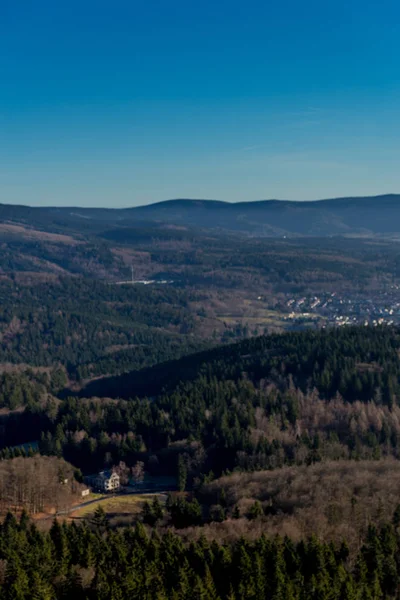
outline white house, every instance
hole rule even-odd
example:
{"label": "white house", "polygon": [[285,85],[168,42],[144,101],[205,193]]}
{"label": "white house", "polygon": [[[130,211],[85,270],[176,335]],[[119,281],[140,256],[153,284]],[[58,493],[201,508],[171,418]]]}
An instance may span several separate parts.
{"label": "white house", "polygon": [[108,471],[104,470],[106,471],[102,471],[96,475],[89,476],[85,478],[86,483],[91,486],[96,490],[103,492],[110,492],[118,490],[120,487],[120,478],[118,474],[112,471]]}
{"label": "white house", "polygon": [[120,488],[120,478],[118,474],[114,472],[108,471],[102,471],[96,476],[94,488],[95,487],[100,490],[105,492],[114,491]]}

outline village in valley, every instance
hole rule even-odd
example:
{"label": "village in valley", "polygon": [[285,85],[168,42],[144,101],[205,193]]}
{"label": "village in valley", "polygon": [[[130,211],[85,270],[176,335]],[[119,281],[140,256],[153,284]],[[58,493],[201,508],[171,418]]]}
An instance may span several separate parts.
{"label": "village in valley", "polygon": [[358,293],[353,291],[329,292],[297,296],[289,295],[279,303],[279,307],[287,321],[299,325],[308,321],[317,323],[321,326],[368,325],[374,326],[381,325],[391,325],[400,323],[400,285],[392,285],[389,289]]}

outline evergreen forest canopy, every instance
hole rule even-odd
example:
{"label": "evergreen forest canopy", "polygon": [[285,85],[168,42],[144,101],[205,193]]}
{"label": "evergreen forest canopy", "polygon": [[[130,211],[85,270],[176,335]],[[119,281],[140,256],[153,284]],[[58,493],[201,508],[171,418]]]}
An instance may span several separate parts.
{"label": "evergreen forest canopy", "polygon": [[160,537],[155,533],[148,535],[142,525],[120,531],[110,531],[101,509],[95,514],[91,525],[61,524],[55,521],[48,533],[40,533],[23,512],[19,522],[9,513],[0,529],[0,559],[2,567],[0,597],[5,600],[49,600],[53,598],[75,598],[79,600],[194,600],[259,600],[263,598],[295,600],[375,600],[398,597],[399,566],[398,561],[399,550],[398,511],[394,514],[392,520],[378,528],[370,527],[365,541],[353,562],[349,561],[349,552],[345,542],[338,546],[319,542],[315,537],[295,544],[288,537],[269,539],[262,536],[252,543],[243,539],[229,547],[202,539],[186,546],[175,534],[167,533]]}
{"label": "evergreen forest canopy", "polygon": [[26,364],[32,367],[63,367],[65,377],[78,380],[150,365],[189,353],[200,347],[202,342],[191,335],[196,324],[196,315],[189,310],[189,303],[197,297],[194,292],[164,287],[151,290],[134,287],[113,286],[83,278],[64,278],[31,286],[0,280],[0,328],[1,334],[0,363]]}

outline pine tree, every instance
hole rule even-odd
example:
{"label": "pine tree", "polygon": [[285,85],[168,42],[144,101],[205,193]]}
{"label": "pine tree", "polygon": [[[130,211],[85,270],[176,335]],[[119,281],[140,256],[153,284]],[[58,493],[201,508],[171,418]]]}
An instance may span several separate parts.
{"label": "pine tree", "polygon": [[179,455],[178,462],[178,488],[181,492],[185,491],[186,487],[187,479],[187,469],[182,455]]}
{"label": "pine tree", "polygon": [[241,543],[239,549],[237,570],[238,582],[237,592],[240,598],[253,598],[255,591],[253,576],[252,561],[244,543]]}
{"label": "pine tree", "polygon": [[152,509],[149,502],[145,501],[142,508],[142,513],[141,511],[143,522],[151,526],[153,526],[155,522]]}
{"label": "pine tree", "polygon": [[206,567],[204,577],[204,585],[208,600],[219,600],[219,596],[218,596],[214,581],[212,576],[208,565],[206,565]]}
{"label": "pine tree", "polygon": [[65,582],[63,586],[63,598],[67,599],[72,598],[75,600],[84,600],[82,584],[82,578],[75,569],[70,569],[66,576]]}
{"label": "pine tree", "polygon": [[100,532],[108,529],[109,523],[105,512],[102,506],[99,504],[95,510],[94,514],[91,520],[91,522],[94,526]]}
{"label": "pine tree", "polygon": [[263,515],[263,511],[261,503],[259,501],[255,501],[253,505],[251,507],[249,513],[249,518],[251,519],[255,519]]}
{"label": "pine tree", "polygon": [[24,569],[23,569],[17,556],[13,556],[8,559],[5,577],[5,600],[26,600],[29,598],[30,588],[28,577]]}
{"label": "pine tree", "polygon": [[22,531],[27,531],[29,523],[29,518],[28,514],[25,509],[24,509],[21,514],[19,522],[19,526]]}
{"label": "pine tree", "polygon": [[91,589],[95,595],[96,600],[110,600],[110,596],[111,592],[110,586],[108,582],[106,574],[102,570],[98,568],[96,572],[91,585]]}
{"label": "pine tree", "polygon": [[238,505],[236,505],[234,509],[232,514],[232,518],[237,519],[239,519],[241,515],[240,514],[240,509]]}
{"label": "pine tree", "polygon": [[34,572],[30,584],[30,600],[53,600],[55,595],[51,585],[42,579],[39,574],[36,572]]}
{"label": "pine tree", "polygon": [[163,517],[163,509],[158,497],[159,496],[155,496],[153,499],[151,509],[152,507],[152,512],[156,522],[160,521]]}
{"label": "pine tree", "polygon": [[188,600],[189,600],[189,597],[193,600],[209,600],[208,593],[205,587],[202,578],[198,577],[197,575],[195,582],[195,583],[191,591],[191,595],[190,596],[184,598]]}
{"label": "pine tree", "polygon": [[65,574],[68,568],[69,555],[68,542],[64,527],[60,525],[56,518],[54,520],[52,526],[50,530],[50,537],[53,544],[55,561],[54,568],[55,574]]}
{"label": "pine tree", "polygon": [[349,576],[344,583],[343,588],[342,586],[341,597],[340,595],[341,600],[358,600],[359,597],[357,593],[357,590],[352,577]]}

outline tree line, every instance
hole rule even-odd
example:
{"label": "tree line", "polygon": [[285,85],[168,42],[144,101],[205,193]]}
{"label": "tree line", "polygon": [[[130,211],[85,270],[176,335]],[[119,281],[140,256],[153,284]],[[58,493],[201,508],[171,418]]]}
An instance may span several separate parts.
{"label": "tree line", "polygon": [[242,539],[232,545],[224,545],[201,538],[187,545],[170,531],[161,537],[154,533],[147,533],[142,524],[120,530],[110,530],[107,520],[100,509],[95,515],[91,523],[80,525],[54,522],[49,532],[40,532],[24,512],[18,521],[10,512],[0,527],[0,598],[6,600],[48,600],[74,597],[78,600],[120,600],[136,598],[142,600],[259,600],[264,598],[268,600],[381,600],[398,598],[400,580],[398,514],[394,514],[392,520],[378,528],[370,527],[358,555],[352,561],[345,541],[338,545],[322,543],[314,537],[295,543],[288,537],[267,538],[263,536],[252,542]]}

